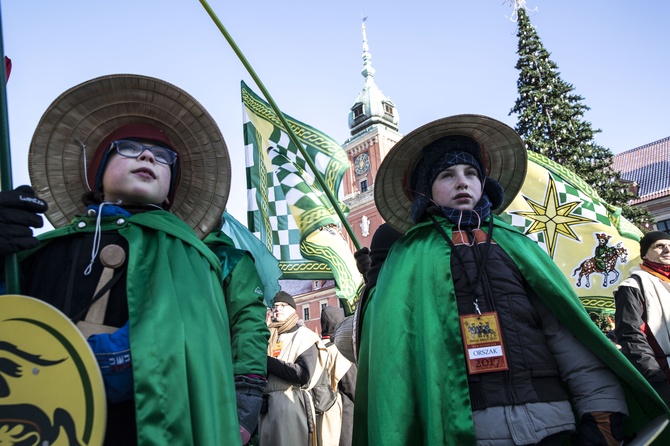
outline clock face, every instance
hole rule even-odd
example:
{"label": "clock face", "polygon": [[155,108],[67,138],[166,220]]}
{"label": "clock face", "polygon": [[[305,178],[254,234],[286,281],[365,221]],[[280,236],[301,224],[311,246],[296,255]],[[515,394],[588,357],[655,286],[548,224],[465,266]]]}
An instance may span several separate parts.
{"label": "clock face", "polygon": [[366,152],[354,158],[354,167],[356,175],[361,175],[367,172],[370,168],[370,161],[369,156]]}

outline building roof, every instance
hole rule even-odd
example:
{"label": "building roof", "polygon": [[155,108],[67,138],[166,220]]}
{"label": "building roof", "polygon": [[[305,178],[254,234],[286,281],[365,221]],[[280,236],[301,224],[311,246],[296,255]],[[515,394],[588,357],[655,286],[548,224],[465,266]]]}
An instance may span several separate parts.
{"label": "building roof", "polygon": [[[287,279],[280,279],[279,282],[281,289],[294,297],[300,296],[304,294],[310,293],[314,291],[313,284],[313,280]],[[323,282],[319,289],[330,288],[334,287],[335,283],[334,280],[329,280],[319,279]]]}
{"label": "building roof", "polygon": [[631,204],[641,203],[670,195],[670,137],[615,155],[612,168],[620,172],[623,179],[637,183],[638,187],[638,199],[632,201]]}

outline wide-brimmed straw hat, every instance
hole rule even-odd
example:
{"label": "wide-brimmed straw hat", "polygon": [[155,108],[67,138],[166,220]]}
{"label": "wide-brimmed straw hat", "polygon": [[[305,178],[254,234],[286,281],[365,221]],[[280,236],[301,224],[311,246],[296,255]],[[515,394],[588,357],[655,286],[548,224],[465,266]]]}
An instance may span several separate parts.
{"label": "wide-brimmed straw hat", "polygon": [[527,153],[522,139],[512,128],[501,122],[483,115],[461,114],[436,120],[416,129],[402,138],[385,157],[376,175],[374,189],[376,205],[383,219],[396,229],[404,233],[413,225],[410,210],[412,205],[411,176],[416,166],[423,155],[423,149],[433,142],[446,136],[456,135],[467,136],[478,142],[483,151],[482,158],[489,177],[499,182],[505,191],[503,203],[498,209],[498,213],[505,209],[519,192],[525,178],[527,166]]}
{"label": "wide-brimmed straw hat", "polygon": [[45,215],[55,228],[69,223],[74,216],[83,214],[86,209],[81,199],[88,190],[85,168],[89,167],[96,150],[103,140],[118,128],[130,124],[147,124],[161,130],[179,154],[180,180],[170,211],[191,226],[201,239],[220,222],[229,195],[231,170],[229,156],[225,142],[214,120],[199,102],[183,90],[162,80],[138,75],[118,74],[99,77],[80,84],[65,92],[54,101],[41,118],[31,142],[29,154],[29,170],[31,181],[39,197],[48,202],[49,209]]}

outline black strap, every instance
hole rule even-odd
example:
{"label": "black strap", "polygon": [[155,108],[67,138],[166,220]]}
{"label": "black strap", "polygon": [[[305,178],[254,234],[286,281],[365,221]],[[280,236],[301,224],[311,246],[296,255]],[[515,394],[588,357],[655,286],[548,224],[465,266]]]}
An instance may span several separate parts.
{"label": "black strap", "polygon": [[[477,269],[477,278],[474,284],[471,282],[469,275],[465,273],[466,269],[462,258],[459,253],[455,248],[455,245],[435,218],[431,215],[430,217],[434,225],[438,231],[446,241],[450,247],[452,252],[460,264],[464,272],[469,285],[472,290],[472,295],[475,296],[477,290],[481,285],[481,280],[484,269],[489,256],[493,230],[493,219],[489,218],[489,226],[485,246],[485,250],[483,253],[482,259]],[[476,244],[476,238],[474,240]],[[476,298],[474,302],[476,303]]]}
{"label": "black strap", "polygon": [[116,270],[115,271],[112,277],[93,297],[86,307],[70,319],[75,323],[79,322],[86,315],[93,304],[97,301],[118,282],[122,275],[125,270],[125,262],[124,265]]}
{"label": "black strap", "polygon": [[644,289],[641,278],[636,274],[631,274],[631,277],[634,278],[638,285],[640,290],[642,299],[641,302],[643,309],[643,313],[642,318],[645,323],[647,322],[646,301],[645,292],[644,294]]}
{"label": "black strap", "polygon": [[74,288],[75,272],[77,269],[77,262],[82,242],[81,238],[77,238],[75,242],[75,246],[73,258],[71,266],[70,274],[67,285],[65,302],[64,305],[64,313],[69,314],[70,312],[73,292]]}

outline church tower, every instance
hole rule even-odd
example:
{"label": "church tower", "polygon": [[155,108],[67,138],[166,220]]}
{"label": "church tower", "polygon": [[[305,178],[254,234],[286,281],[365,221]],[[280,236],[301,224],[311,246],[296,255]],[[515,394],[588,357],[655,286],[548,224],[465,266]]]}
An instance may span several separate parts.
{"label": "church tower", "polygon": [[[374,202],[374,182],[377,171],[384,157],[402,136],[398,131],[399,116],[394,103],[384,95],[374,82],[375,71],[372,66],[366,35],[365,18],[362,26],[363,46],[363,69],[361,73],[365,80],[364,86],[349,111],[348,122],[350,137],[344,142],[343,147],[351,163],[351,168],[344,174],[343,183],[344,201],[349,208],[348,221],[361,247],[369,247],[374,233],[383,222]],[[296,302],[298,315],[304,321],[305,326],[317,333],[321,333],[320,318],[322,310],[327,306],[341,306],[335,293],[333,280],[288,280],[282,281],[282,289],[292,294]],[[342,235],[348,240],[352,253],[357,249],[344,230]]]}
{"label": "church tower", "polygon": [[348,220],[361,246],[369,247],[373,233],[383,222],[374,202],[374,182],[377,171],[384,157],[402,136],[398,131],[399,116],[394,103],[384,95],[374,82],[375,71],[372,65],[366,34],[365,19],[363,19],[362,29],[363,45],[363,69],[361,73],[365,80],[364,86],[349,112],[348,123],[351,136],[344,142],[343,147],[351,163],[351,168],[345,173],[343,181],[344,200],[350,209]]}

